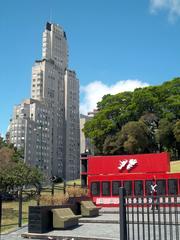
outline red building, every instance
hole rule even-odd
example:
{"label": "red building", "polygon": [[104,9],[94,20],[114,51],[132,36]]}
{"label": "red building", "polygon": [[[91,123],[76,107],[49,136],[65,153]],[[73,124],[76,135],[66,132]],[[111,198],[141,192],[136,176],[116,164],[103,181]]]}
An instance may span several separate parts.
{"label": "red building", "polygon": [[96,205],[115,206],[119,203],[119,187],[124,186],[126,190],[126,194],[132,196],[136,197],[141,196],[150,195],[150,187],[153,181],[155,181],[157,185],[157,195],[174,195],[180,193],[180,173],[170,173],[170,161],[168,153],[164,152],[165,153],[147,154],[130,155],[112,156],[90,156],[82,155],[81,160],[81,167],[82,165],[81,174],[82,184],[88,187],[91,196],[93,201]]}

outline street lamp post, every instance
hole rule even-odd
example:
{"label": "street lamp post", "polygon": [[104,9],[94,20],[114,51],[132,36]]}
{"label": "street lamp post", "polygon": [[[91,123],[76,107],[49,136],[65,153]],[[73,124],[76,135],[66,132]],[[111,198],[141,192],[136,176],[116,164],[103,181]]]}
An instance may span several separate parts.
{"label": "street lamp post", "polygon": [[51,185],[51,195],[54,196],[54,189],[55,183],[57,179],[57,177],[52,175],[51,179],[50,177]]}

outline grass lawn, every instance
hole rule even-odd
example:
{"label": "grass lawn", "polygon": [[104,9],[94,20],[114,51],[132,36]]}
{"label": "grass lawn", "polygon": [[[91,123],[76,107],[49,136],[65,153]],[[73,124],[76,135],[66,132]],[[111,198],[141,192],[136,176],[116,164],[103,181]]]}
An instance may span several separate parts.
{"label": "grass lawn", "polygon": [[[18,201],[6,201],[8,202],[3,202],[2,207],[2,225],[1,229],[2,233],[4,233],[12,230],[18,227],[18,209],[19,205]],[[35,200],[31,200],[29,201],[23,201],[22,208],[23,206],[22,213],[22,224],[27,224],[28,220],[28,207],[33,205],[37,205],[37,201]],[[56,186],[54,192],[54,196],[57,197],[62,197],[63,195],[63,183],[59,184],[56,184]],[[47,196],[51,197],[51,193],[50,188],[51,188],[49,185],[49,189],[47,191],[43,191],[41,194],[41,196]],[[71,181],[67,182],[67,185],[71,185],[73,186],[75,182],[78,185],[80,185],[80,180],[74,180],[76,181]]]}
{"label": "grass lawn", "polygon": [[[13,228],[17,228],[18,224],[18,210],[19,204],[18,206],[18,201],[10,201],[6,202],[3,202],[2,207],[2,227],[1,231],[4,232],[9,231],[7,230],[12,230]],[[27,223],[28,217],[28,206],[31,205],[36,205],[36,201],[35,200],[31,200],[29,201],[23,202],[22,217],[22,222],[23,224]]]}

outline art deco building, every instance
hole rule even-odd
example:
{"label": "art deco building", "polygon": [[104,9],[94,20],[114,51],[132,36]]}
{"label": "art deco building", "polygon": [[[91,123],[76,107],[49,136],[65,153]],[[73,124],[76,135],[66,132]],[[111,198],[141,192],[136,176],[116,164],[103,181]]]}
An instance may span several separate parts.
{"label": "art deco building", "polygon": [[56,24],[47,23],[45,30],[43,33],[42,46],[42,60],[36,60],[32,68],[31,99],[26,100],[14,108],[14,112],[10,126],[10,141],[20,148],[24,149],[25,161],[42,169],[48,178],[55,175],[65,178],[67,180],[79,178],[79,158],[80,154],[79,117],[79,82],[74,71],[68,70],[68,51],[66,34],[62,28]]}

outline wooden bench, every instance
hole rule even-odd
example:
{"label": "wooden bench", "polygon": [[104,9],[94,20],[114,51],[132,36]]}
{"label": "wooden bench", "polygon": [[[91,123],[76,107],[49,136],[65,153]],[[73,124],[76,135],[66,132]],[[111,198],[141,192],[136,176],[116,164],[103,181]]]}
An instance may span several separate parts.
{"label": "wooden bench", "polygon": [[81,201],[81,215],[85,217],[91,217],[98,216],[99,214],[99,208],[98,208],[94,205],[92,201]]}
{"label": "wooden bench", "polygon": [[51,210],[53,214],[53,228],[58,229],[65,229],[74,226],[78,225],[78,219],[82,216],[80,215],[74,215],[74,214],[70,208],[60,208],[56,209],[56,208]]}

